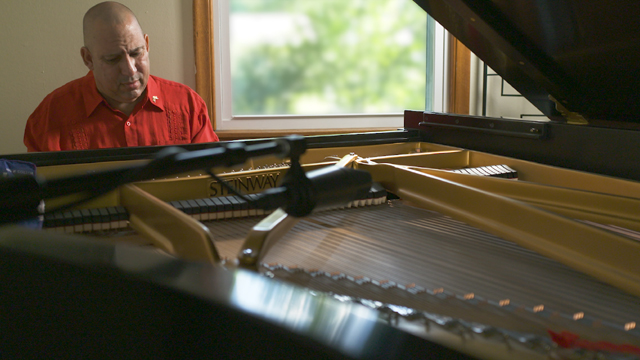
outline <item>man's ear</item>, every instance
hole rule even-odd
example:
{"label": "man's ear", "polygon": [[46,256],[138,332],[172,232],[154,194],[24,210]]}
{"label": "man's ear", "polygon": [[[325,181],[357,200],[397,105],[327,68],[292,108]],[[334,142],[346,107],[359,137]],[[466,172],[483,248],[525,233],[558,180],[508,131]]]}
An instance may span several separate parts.
{"label": "man's ear", "polygon": [[146,49],[148,53],[149,50],[149,38],[147,34],[144,34],[145,44],[146,42]]}
{"label": "man's ear", "polygon": [[93,63],[93,59],[91,54],[88,48],[83,46],[81,49],[81,56],[85,65],[89,70],[93,70],[94,67]]}

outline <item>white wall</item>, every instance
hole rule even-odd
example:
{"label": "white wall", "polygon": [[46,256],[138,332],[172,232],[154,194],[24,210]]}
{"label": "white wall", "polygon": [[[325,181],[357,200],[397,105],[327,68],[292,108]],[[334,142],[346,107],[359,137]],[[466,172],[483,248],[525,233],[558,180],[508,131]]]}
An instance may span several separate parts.
{"label": "white wall", "polygon": [[[82,45],[82,18],[85,12],[100,0],[2,0],[0,6],[0,116],[0,154],[22,153],[26,151],[23,141],[24,128],[28,117],[46,95],[65,83],[86,74],[87,70],[80,56],[80,49]],[[120,0],[136,13],[143,28],[150,38],[150,51],[151,73],[158,76],[183,83],[195,89],[195,66],[194,62],[192,1],[184,0]]]}

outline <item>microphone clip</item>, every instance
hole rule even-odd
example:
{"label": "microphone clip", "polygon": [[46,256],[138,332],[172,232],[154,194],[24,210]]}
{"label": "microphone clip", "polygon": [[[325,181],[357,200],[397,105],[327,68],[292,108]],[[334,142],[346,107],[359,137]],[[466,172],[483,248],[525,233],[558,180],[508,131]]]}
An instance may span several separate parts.
{"label": "microphone clip", "polygon": [[283,177],[282,185],[286,187],[290,201],[286,209],[287,213],[295,217],[303,217],[309,215],[313,210],[315,206],[313,193],[314,189],[313,185],[302,168],[299,155],[290,157],[291,165],[284,178]]}

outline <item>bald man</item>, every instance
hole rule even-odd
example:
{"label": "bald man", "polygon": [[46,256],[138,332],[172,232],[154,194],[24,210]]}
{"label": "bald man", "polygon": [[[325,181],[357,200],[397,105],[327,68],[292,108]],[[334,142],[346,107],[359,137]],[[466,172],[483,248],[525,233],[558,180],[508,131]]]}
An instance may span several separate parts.
{"label": "bald man", "polygon": [[47,96],[28,119],[25,131],[24,142],[29,151],[79,150],[118,147],[181,144],[219,141],[211,126],[205,104],[198,94],[185,85],[159,78],[149,74],[149,37],[142,30],[133,12],[123,5],[115,2],[103,2],[89,9],[83,19],[84,45],[81,49],[82,60],[89,70],[88,74],[57,89]]}

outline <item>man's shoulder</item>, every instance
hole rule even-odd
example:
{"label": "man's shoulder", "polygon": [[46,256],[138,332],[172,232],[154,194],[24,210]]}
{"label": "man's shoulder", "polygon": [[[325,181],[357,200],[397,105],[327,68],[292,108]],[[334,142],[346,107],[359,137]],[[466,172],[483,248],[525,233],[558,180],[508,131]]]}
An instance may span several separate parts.
{"label": "man's shoulder", "polygon": [[50,93],[43,99],[34,113],[38,113],[40,111],[45,111],[50,114],[55,114],[60,112],[69,114],[71,109],[84,108],[84,102],[83,98],[89,85],[86,76],[71,81],[61,86]]}
{"label": "man's shoulder", "polygon": [[61,86],[50,93],[44,98],[29,117],[28,123],[38,124],[40,126],[49,126],[58,127],[75,121],[77,114],[84,114],[83,99],[83,94],[87,87],[87,81],[86,76],[71,81]]}
{"label": "man's shoulder", "polygon": [[60,98],[69,97],[69,96],[74,97],[80,96],[87,86],[87,81],[86,76],[71,81],[61,86],[53,91],[45,97],[45,101],[46,99],[52,100]]}
{"label": "man's shoulder", "polygon": [[196,94],[195,91],[188,86],[177,82],[158,77],[159,76],[150,75],[153,79],[158,87],[162,90],[169,91],[183,92],[191,94]]}
{"label": "man's shoulder", "polygon": [[149,96],[153,96],[154,91],[160,93],[162,98],[165,99],[164,106],[182,109],[180,111],[198,112],[206,108],[205,102],[198,93],[188,86],[177,82],[150,75],[154,83],[149,87],[150,91]]}

